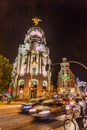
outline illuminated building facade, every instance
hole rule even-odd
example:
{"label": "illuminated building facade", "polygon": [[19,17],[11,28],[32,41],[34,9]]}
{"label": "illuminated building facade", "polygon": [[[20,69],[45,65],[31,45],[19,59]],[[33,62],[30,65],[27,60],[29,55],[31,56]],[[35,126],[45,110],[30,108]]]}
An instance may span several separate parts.
{"label": "illuminated building facade", "polygon": [[64,94],[73,94],[77,91],[76,86],[75,76],[72,72],[70,68],[70,64],[67,60],[67,58],[63,58],[62,61],[62,63],[60,63],[60,68],[61,66],[60,72],[58,74],[58,85],[57,83],[58,88],[57,88],[59,93]]}
{"label": "illuminated building facade", "polygon": [[87,82],[81,81],[80,82],[79,78],[76,78],[77,86],[78,92],[80,96],[84,96],[87,95]]}
{"label": "illuminated building facade", "polygon": [[[13,65],[12,79],[12,83],[14,88],[14,93],[13,91],[14,97],[15,97],[19,99],[29,99],[38,97],[42,96],[44,97],[48,94],[46,93],[50,93],[51,88],[50,86],[50,82],[51,74],[50,67],[51,63],[50,54],[49,48],[46,45],[46,39],[45,35],[43,31],[38,25],[38,23],[40,20],[36,18],[32,19],[34,20],[35,25],[28,30],[26,36],[25,34],[24,44],[20,44],[18,50],[18,54]],[[49,64],[49,66],[46,71],[46,65]]]}

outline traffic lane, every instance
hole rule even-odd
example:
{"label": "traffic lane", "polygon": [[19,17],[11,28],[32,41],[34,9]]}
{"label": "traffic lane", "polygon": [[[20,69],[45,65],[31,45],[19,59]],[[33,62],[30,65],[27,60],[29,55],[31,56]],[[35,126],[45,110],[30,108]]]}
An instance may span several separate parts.
{"label": "traffic lane", "polygon": [[55,120],[50,122],[48,121],[43,121],[45,122],[38,120],[40,121],[35,121],[30,118],[30,120],[26,120],[25,117],[23,122],[21,121],[22,122],[17,121],[13,123],[14,122],[9,123],[8,121],[7,125],[3,126],[5,127],[0,127],[0,129],[5,130],[36,130],[34,129],[41,130],[46,130],[55,129],[61,127],[63,123],[61,122],[63,121]]}
{"label": "traffic lane", "polygon": [[44,130],[44,129],[48,130],[48,128],[51,129],[49,128],[59,127],[61,124],[63,122],[56,119],[55,120],[51,122],[45,121],[34,121],[32,117],[30,115],[24,114],[20,114],[17,112],[16,111],[16,110],[12,108],[13,109],[8,110],[11,112],[9,113],[7,108],[7,111],[2,110],[3,113],[1,114],[0,112],[0,129],[5,130],[18,130],[16,129],[21,130],[33,130],[37,128],[37,130]]}
{"label": "traffic lane", "polygon": [[6,106],[6,109],[1,109],[0,112],[0,129],[7,130],[5,129],[10,129],[10,127],[14,128],[16,125],[17,124],[18,125],[23,124],[28,122],[29,124],[30,120],[32,120],[31,116],[30,118],[28,114],[27,115],[21,114],[19,114],[19,109],[18,108],[10,107],[10,108]]}
{"label": "traffic lane", "polygon": [[[52,121],[42,121],[38,120],[36,121],[34,120],[31,125],[25,126],[27,127],[23,127],[22,126],[23,130],[36,130],[34,129],[41,130],[54,130],[61,127],[63,125],[63,121],[57,120],[56,119]],[[18,129],[21,130],[21,129],[22,128]]]}

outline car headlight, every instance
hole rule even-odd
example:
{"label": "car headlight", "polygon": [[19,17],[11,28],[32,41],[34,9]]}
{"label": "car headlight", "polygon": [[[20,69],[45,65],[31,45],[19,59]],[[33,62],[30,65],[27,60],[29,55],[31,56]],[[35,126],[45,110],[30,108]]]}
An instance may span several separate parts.
{"label": "car headlight", "polygon": [[36,109],[32,108],[34,109],[30,109],[29,112],[36,112]]}
{"label": "car headlight", "polygon": [[71,106],[67,105],[66,108],[66,110],[70,110],[71,108]]}
{"label": "car headlight", "polygon": [[71,100],[70,105],[74,105],[75,103],[76,102],[72,101]]}
{"label": "car headlight", "polygon": [[33,107],[31,106],[24,106],[25,109]]}
{"label": "car headlight", "polygon": [[49,114],[51,112],[48,110],[44,111],[39,112],[39,114]]}

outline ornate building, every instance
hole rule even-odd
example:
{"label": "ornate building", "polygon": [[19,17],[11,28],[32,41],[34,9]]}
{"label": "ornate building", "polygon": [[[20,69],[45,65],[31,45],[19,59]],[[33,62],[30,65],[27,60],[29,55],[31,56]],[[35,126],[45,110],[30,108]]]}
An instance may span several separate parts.
{"label": "ornate building", "polygon": [[57,83],[59,93],[64,94],[75,94],[77,90],[76,85],[75,76],[72,72],[70,68],[70,64],[67,60],[67,58],[63,58],[62,61],[62,63],[60,63],[61,68],[59,73],[58,74],[58,85]]}
{"label": "ornate building", "polygon": [[80,96],[86,96],[87,94],[87,82],[83,81],[79,81],[81,80],[78,78],[76,78],[77,85],[78,93]]}
{"label": "ornate building", "polygon": [[[49,94],[51,89],[50,84],[51,73],[50,69],[51,61],[50,57],[50,53],[49,49],[46,45],[46,39],[45,35],[43,31],[38,25],[38,23],[42,20],[35,18],[33,20],[35,25],[28,30],[26,36],[25,34],[24,44],[20,44],[18,50],[18,54],[13,65],[12,79],[12,83],[14,88],[14,93],[13,91],[14,97],[15,97],[19,99],[25,99],[34,98],[42,96],[47,96],[48,92]],[[49,66],[46,71],[46,65],[49,64]]]}

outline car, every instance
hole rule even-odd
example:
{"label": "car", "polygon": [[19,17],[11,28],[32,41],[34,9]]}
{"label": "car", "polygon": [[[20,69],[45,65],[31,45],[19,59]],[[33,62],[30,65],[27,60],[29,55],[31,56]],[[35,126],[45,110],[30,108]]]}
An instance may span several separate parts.
{"label": "car", "polygon": [[58,106],[66,105],[64,101],[62,101],[64,100],[60,98],[58,99],[54,99]]}
{"label": "car", "polygon": [[61,99],[63,100],[63,103],[64,101],[66,105],[69,104],[70,104],[71,100],[71,99],[66,97],[66,98]]}
{"label": "car", "polygon": [[33,106],[38,105],[43,101],[46,99],[44,98],[32,98],[34,99],[30,99],[30,101],[26,103],[23,103],[19,106],[20,112],[28,112],[29,114],[29,108],[30,110]]}
{"label": "car", "polygon": [[29,113],[32,114],[30,115],[34,117],[34,119],[38,119],[45,120],[43,119],[48,120],[52,120],[57,116],[61,114],[65,114],[65,105],[63,104],[61,105],[56,101],[52,99],[48,99],[50,100],[46,100],[41,103],[41,104],[34,107],[29,110]]}

